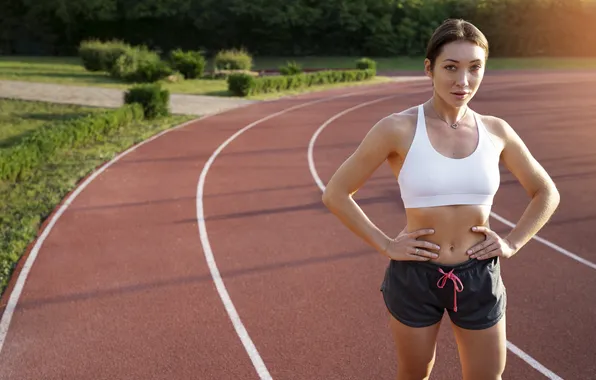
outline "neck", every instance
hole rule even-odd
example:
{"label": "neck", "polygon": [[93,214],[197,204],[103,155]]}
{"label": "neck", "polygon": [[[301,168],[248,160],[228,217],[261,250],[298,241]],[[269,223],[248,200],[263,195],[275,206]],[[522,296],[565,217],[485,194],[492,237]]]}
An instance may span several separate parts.
{"label": "neck", "polygon": [[462,117],[466,114],[467,109],[467,105],[463,105],[462,107],[454,107],[443,100],[435,94],[429,102],[429,106],[433,108],[435,113],[442,119],[449,124],[457,122],[461,122]]}

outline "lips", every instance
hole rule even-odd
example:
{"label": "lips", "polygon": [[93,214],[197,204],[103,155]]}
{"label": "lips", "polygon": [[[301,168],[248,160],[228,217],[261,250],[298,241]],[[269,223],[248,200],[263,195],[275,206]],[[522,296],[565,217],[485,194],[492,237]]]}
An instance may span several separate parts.
{"label": "lips", "polygon": [[467,92],[452,92],[451,94],[457,99],[462,101],[466,99],[469,95],[471,93]]}

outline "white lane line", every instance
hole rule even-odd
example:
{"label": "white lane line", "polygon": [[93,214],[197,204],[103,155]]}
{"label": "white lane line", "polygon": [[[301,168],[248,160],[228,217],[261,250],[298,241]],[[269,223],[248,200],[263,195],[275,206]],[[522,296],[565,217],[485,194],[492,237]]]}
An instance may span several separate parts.
{"label": "white lane line", "polygon": [[[596,263],[594,263],[555,244],[535,234],[532,238],[549,247],[564,255],[585,265],[593,269],[596,269]],[[491,212],[490,215],[502,223],[512,228],[513,228],[517,225],[508,220],[493,212]]]}
{"label": "white lane line", "polygon": [[52,217],[47,225],[38,238],[19,274],[16,282],[8,301],[0,322],[0,354],[5,343],[11,321],[28,276],[33,265],[44,242],[58,220],[75,199],[92,181],[120,159],[147,143],[148,143],[169,132],[183,127],[187,125],[207,118],[214,115],[209,115],[202,118],[194,119],[180,125],[161,132],[119,154],[110,161],[98,169],[79,185],[67,198]]}
{"label": "white lane line", "polygon": [[[395,96],[390,96],[367,102],[345,110],[335,115],[322,124],[313,135],[309,143],[308,150],[308,160],[309,168],[313,178],[322,193],[324,192],[325,186],[316,169],[314,158],[314,146],[318,137],[325,128],[332,122],[342,116],[350,112],[363,107],[392,98]],[[549,379],[556,380],[564,380],[526,353],[507,340],[507,346],[512,352]]]}
{"label": "white lane line", "polygon": [[563,380],[563,379],[550,370],[544,366],[539,362],[523,351],[512,343],[507,340],[507,348],[538,371],[544,375],[549,379],[556,380]]}
{"label": "white lane line", "polygon": [[271,380],[272,378],[266,366],[249,335],[238,314],[222,279],[214,257],[208,237],[205,220],[203,199],[204,193],[204,188],[207,174],[217,156],[222,152],[225,147],[242,134],[259,124],[282,114],[319,103],[345,97],[364,94],[374,90],[366,90],[368,91],[355,92],[316,100],[300,104],[269,115],[250,124],[238,131],[230,137],[217,148],[206,163],[201,173],[197,188],[197,218],[200,237],[205,257],[212,277],[219,295],[222,301],[230,319],[261,380]]}
{"label": "white lane line", "polygon": [[[238,107],[206,114],[202,117],[194,119],[169,129],[163,131],[131,147],[127,150],[121,153],[99,168],[76,187],[60,206],[53,215],[50,220],[37,239],[24,264],[20,271],[5,308],[0,320],[0,355],[4,346],[9,329],[14,313],[31,269],[34,264],[40,250],[54,226],[65,211],[85,188],[96,178],[121,159],[142,146],[162,136],[167,133],[184,127],[190,124],[203,121],[214,116],[246,107],[253,104],[247,104]],[[322,101],[365,93],[376,90],[373,88],[362,92],[346,94],[322,100]],[[276,99],[263,101],[260,104],[277,102],[286,100],[287,98]]]}
{"label": "white lane line", "polygon": [[[320,134],[328,125],[338,118],[352,111],[365,106],[394,97],[396,96],[392,96],[362,104],[343,111],[326,121],[315,133],[312,137],[308,147],[308,156],[309,168],[314,179],[320,189],[324,189],[324,185],[317,173],[315,168],[313,151],[315,142]],[[553,243],[537,235],[535,235],[531,238],[537,241],[574,260],[591,268],[596,270],[596,263],[592,262]],[[516,225],[516,224],[495,213],[494,211],[491,211],[490,215],[497,220],[513,229]]]}
{"label": "white lane line", "polygon": [[321,125],[313,135],[309,143],[307,157],[311,174],[317,185],[323,192],[325,187],[324,184],[318,175],[315,166],[313,150],[314,150],[314,145],[318,137],[323,130],[331,123],[337,119],[348,113],[360,108],[397,97],[398,95],[393,95],[374,100],[369,102],[362,103],[356,106],[347,109],[339,113],[328,119],[325,123]]}

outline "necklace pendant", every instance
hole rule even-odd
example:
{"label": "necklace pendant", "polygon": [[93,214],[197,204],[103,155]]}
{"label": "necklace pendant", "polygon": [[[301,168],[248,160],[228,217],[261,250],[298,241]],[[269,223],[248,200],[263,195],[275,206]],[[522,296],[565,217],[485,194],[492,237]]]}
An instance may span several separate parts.
{"label": "necklace pendant", "polygon": [[451,124],[451,128],[456,129],[457,129],[458,125],[458,123],[453,123],[455,124]]}

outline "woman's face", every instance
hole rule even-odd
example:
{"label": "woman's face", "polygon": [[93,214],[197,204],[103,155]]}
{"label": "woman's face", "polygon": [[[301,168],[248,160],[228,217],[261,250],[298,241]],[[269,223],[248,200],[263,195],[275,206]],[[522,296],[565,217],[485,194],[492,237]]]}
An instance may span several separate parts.
{"label": "woman's face", "polygon": [[435,94],[448,104],[454,107],[461,107],[467,104],[475,94],[479,87],[483,78],[485,70],[485,50],[481,47],[471,42],[465,41],[456,41],[444,45],[441,53],[437,58],[433,68],[431,68],[429,59],[425,59],[425,69],[426,75],[430,77],[433,82]]}

